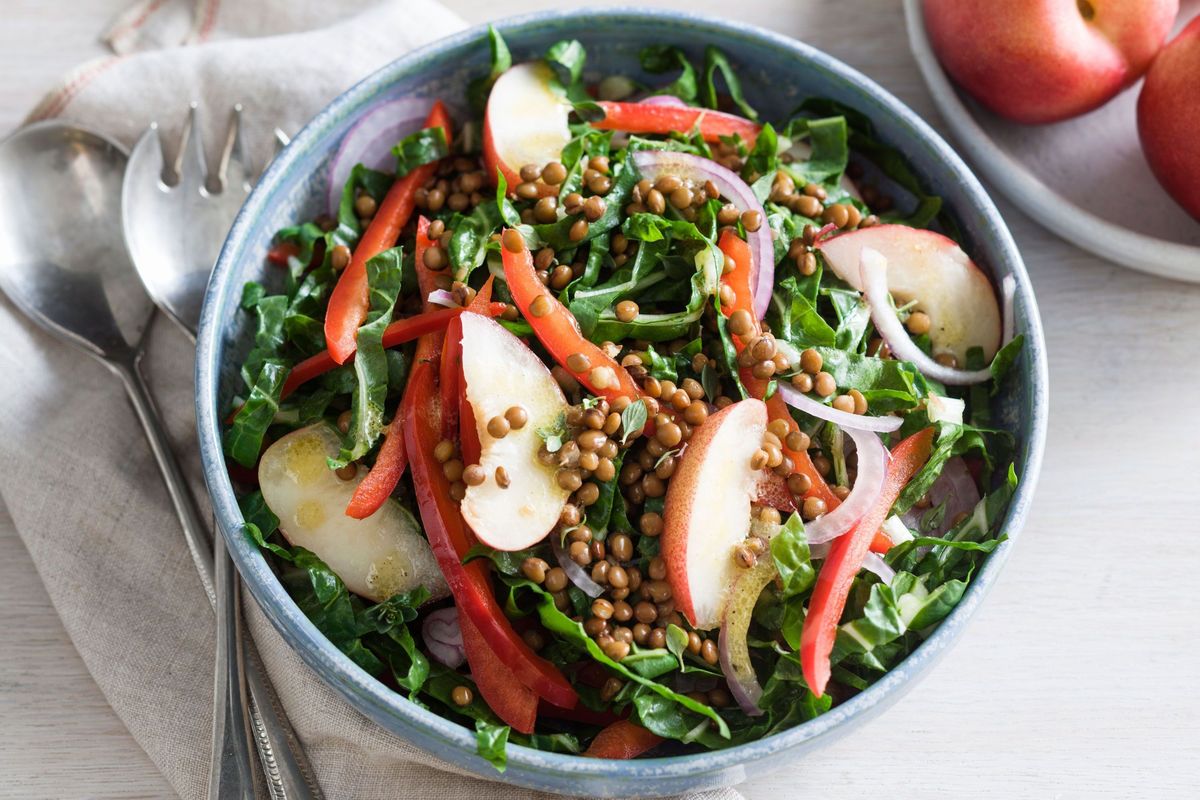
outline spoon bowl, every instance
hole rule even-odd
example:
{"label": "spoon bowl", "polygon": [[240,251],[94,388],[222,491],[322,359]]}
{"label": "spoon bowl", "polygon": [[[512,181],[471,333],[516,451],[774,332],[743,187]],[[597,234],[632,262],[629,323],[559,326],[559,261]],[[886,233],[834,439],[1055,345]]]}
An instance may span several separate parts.
{"label": "spoon bowl", "polygon": [[128,156],[119,144],[94,131],[57,121],[48,121],[22,128],[0,144],[0,288],[23,312],[51,332],[107,362],[131,362],[155,308],[136,279],[122,240],[120,203],[122,179]]}

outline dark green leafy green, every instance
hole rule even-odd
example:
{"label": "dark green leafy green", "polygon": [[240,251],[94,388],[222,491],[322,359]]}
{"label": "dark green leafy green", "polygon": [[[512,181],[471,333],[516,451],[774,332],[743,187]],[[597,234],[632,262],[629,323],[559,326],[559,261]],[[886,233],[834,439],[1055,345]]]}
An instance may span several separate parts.
{"label": "dark green leafy green", "polygon": [[383,332],[390,323],[402,280],[403,251],[401,247],[394,247],[373,257],[366,264],[370,305],[366,320],[358,329],[353,369],[356,379],[351,405],[351,419],[338,457],[330,460],[330,469],[337,469],[364,456],[375,444],[382,433],[389,380],[388,360],[382,342]]}
{"label": "dark green leafy green", "polygon": [[645,47],[640,54],[640,61],[643,69],[652,74],[662,74],[678,68],[681,72],[674,81],[665,85],[655,87],[654,93],[658,95],[673,95],[689,103],[695,102],[698,93],[696,71],[686,54],[681,49],[669,45],[657,44]]}
{"label": "dark green leafy green", "polygon": [[394,146],[393,153],[396,159],[396,177],[401,178],[421,166],[440,160],[449,154],[449,145],[446,139],[444,129],[440,127],[422,129],[407,136]]}
{"label": "dark green leafy green", "polygon": [[715,80],[718,71],[723,79],[730,98],[743,115],[753,120],[758,120],[758,113],[745,100],[739,78],[723,52],[714,46],[708,46],[705,51],[703,79],[700,89],[700,97],[703,104],[716,110],[719,106],[719,100]]}

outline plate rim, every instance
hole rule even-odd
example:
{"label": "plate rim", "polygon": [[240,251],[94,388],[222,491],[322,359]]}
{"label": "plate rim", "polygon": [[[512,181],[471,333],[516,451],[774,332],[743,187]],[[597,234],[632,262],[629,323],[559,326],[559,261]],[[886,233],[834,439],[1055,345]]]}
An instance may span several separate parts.
{"label": "plate rim", "polygon": [[1143,273],[1185,282],[1200,283],[1200,248],[1140,233],[1097,216],[1067,199],[1039,179],[1019,160],[997,145],[964,103],[934,54],[927,35],[920,0],[903,0],[910,50],[936,107],[946,122],[956,143],[966,152],[975,168],[1010,201],[1041,227],[1082,249],[1118,265]]}

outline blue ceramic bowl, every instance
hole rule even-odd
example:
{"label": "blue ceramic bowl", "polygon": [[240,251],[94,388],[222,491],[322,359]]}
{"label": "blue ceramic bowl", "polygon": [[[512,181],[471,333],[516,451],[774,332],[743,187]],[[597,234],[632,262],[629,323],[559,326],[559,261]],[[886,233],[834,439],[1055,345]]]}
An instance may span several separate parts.
{"label": "blue ceramic bowl", "polygon": [[[979,183],[950,147],[907,107],[860,73],[804,44],[758,28],[689,14],[630,10],[541,13],[499,24],[517,59],[535,57],[556,40],[576,37],[587,46],[590,75],[636,72],[639,51],[647,44],[671,42],[698,56],[710,44],[721,47],[739,69],[749,101],[770,119],[785,117],[805,96],[832,98],[869,116],[882,140],[900,150],[929,190],[943,197],[962,231],[965,248],[998,279],[1011,273],[1017,279],[1016,322],[1027,341],[1017,377],[998,401],[998,419],[1016,435],[1021,483],[1002,528],[1011,537],[981,567],[958,607],[911,656],[872,687],[819,718],[766,739],[718,752],[626,762],[586,759],[511,746],[505,781],[536,789],[610,797],[656,796],[732,784],[781,765],[844,734],[896,701],[954,642],[994,582],[1018,536],[1037,482],[1046,431],[1047,372],[1042,331],[1027,273],[1005,223]],[[244,581],[277,629],[306,662],[353,706],[380,725],[450,763],[490,779],[499,775],[475,753],[474,732],[412,704],[357,667],[322,636],[285,592],[260,553],[241,532],[242,517],[221,455],[221,413],[239,386],[237,372],[254,334],[238,305],[242,282],[267,276],[264,256],[275,230],[323,211],[328,163],[342,135],[373,105],[401,96],[442,97],[462,119],[465,89],[470,79],[488,70],[489,54],[484,28],[473,28],[405,56],[356,85],[318,114],[272,165],[249,198],[233,226],[209,284],[199,336],[196,381],[200,448],[216,517]]]}

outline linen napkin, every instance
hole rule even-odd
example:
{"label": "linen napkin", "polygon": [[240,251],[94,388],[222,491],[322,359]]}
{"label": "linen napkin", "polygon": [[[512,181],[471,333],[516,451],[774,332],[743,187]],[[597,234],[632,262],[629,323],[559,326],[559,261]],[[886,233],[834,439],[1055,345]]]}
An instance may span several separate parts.
{"label": "linen napkin", "polygon": [[[115,711],[182,798],[203,798],[207,781],[213,673],[213,619],[149,449],[119,383],[103,366],[45,334],[0,298],[0,371],[8,383],[0,404],[0,494],[81,657]],[[397,55],[462,27],[462,21],[432,0],[263,0],[251,4],[206,0],[142,0],[118,18],[103,36],[114,54],[75,69],[31,114],[31,119],[61,116],[90,125],[131,145],[153,119],[169,133],[180,128],[192,98],[213,111],[206,139],[213,152],[233,102],[243,102],[246,145],[252,158],[266,159],[274,126],[292,134],[333,96]],[[286,645],[247,594],[246,619],[275,686],[329,798],[505,798],[545,796],[464,776],[365,719],[318,679]],[[197,499],[205,498],[196,450],[193,404],[193,349],[189,340],[159,316],[150,334],[145,370]],[[738,793],[725,789],[704,794],[705,800],[738,800]]]}

